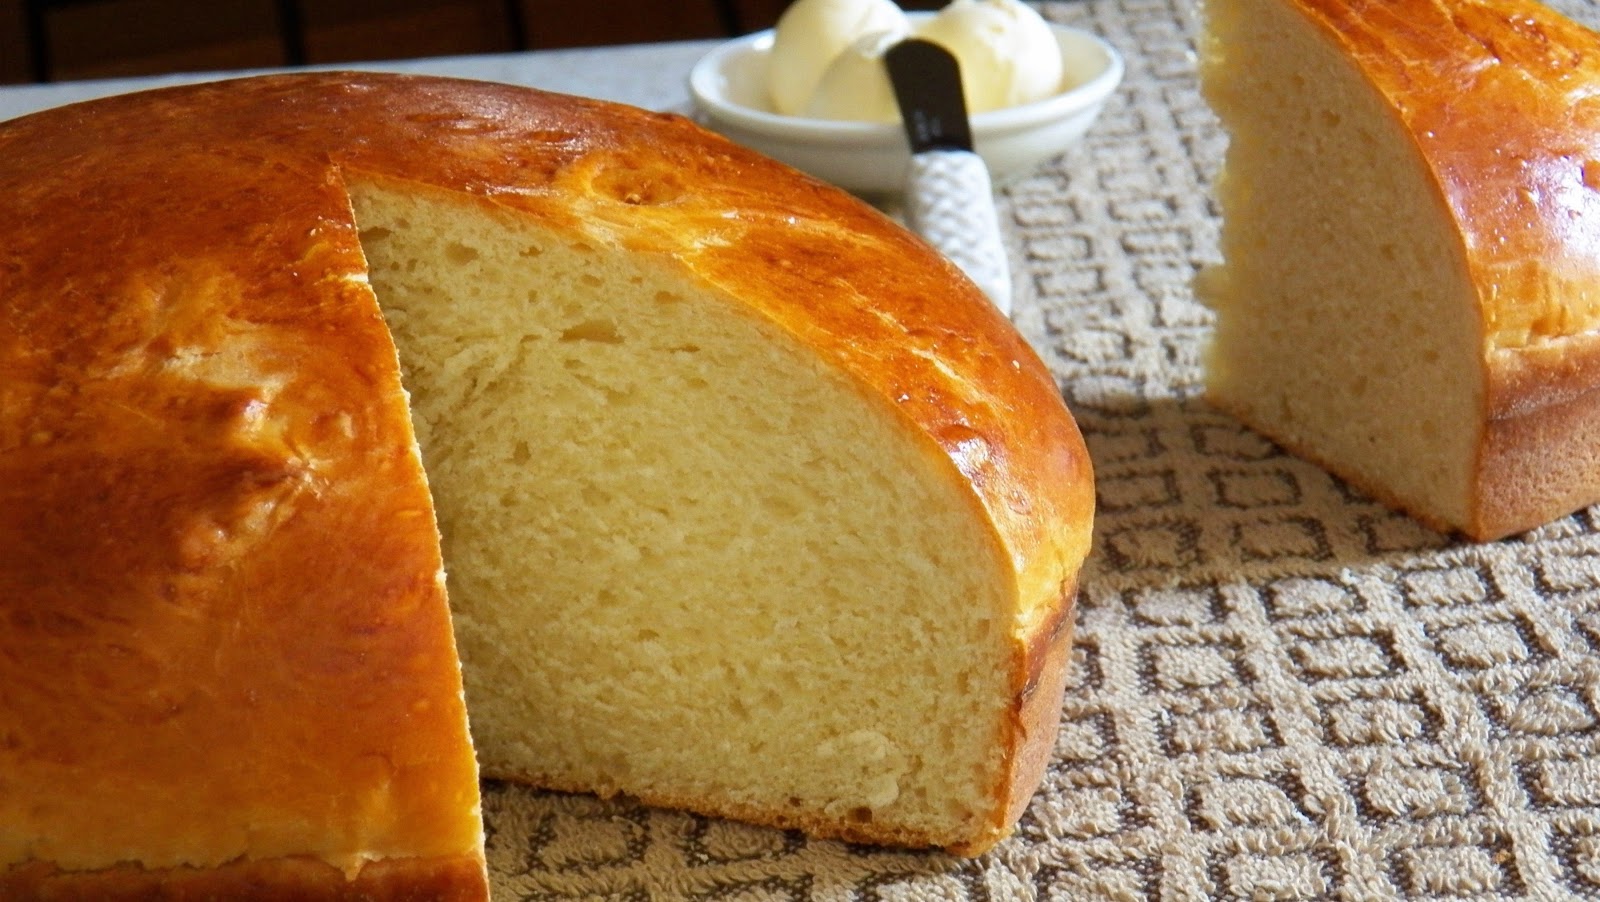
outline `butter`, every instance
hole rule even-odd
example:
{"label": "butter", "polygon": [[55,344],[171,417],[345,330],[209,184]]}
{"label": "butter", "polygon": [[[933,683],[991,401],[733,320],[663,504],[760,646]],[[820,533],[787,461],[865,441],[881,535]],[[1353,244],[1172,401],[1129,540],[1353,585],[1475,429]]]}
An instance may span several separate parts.
{"label": "butter", "polygon": [[774,110],[785,115],[803,115],[828,68],[838,56],[864,37],[877,32],[909,32],[909,23],[905,15],[892,0],[798,0],[787,8],[777,23],[768,65],[768,90]]}
{"label": "butter", "polygon": [[894,122],[900,119],[898,106],[883,57],[888,50],[910,35],[906,30],[872,32],[856,41],[837,56],[827,68],[803,112],[808,118],[840,120]]}
{"label": "butter", "polygon": [[960,65],[966,102],[969,114],[1032,103],[1059,92],[1063,77],[1062,53],[1048,24],[1034,9],[1016,0],[955,0],[920,28],[915,36],[940,44],[953,53]]}
{"label": "butter", "polygon": [[896,43],[910,36],[934,41],[949,50],[960,64],[968,114],[973,114],[1036,102],[1060,91],[1064,77],[1062,53],[1049,24],[1033,9],[1018,0],[955,0],[916,29],[892,0],[796,0],[778,21],[768,62],[768,93],[773,110],[782,114],[818,119],[893,122],[900,118],[882,55]]}

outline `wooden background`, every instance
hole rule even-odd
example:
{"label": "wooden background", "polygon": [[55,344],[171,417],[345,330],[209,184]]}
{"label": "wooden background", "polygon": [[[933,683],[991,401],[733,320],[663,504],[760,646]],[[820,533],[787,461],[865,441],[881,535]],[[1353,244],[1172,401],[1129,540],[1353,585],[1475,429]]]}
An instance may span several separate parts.
{"label": "wooden background", "polygon": [[[65,80],[192,71],[403,58],[732,36],[772,26],[789,0],[222,0],[0,0],[0,83]],[[902,2],[905,8],[932,8],[940,3]]]}

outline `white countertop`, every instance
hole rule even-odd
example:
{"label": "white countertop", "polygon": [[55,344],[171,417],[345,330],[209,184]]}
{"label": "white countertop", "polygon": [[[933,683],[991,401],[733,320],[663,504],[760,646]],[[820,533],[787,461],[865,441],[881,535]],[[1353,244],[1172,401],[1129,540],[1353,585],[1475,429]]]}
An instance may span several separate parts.
{"label": "white countertop", "polygon": [[[714,40],[434,58],[401,61],[357,63],[310,68],[397,72],[438,75],[512,83],[626,103],[650,109],[684,111],[690,108],[686,80],[693,63],[716,44]],[[284,70],[258,70],[183,74],[0,87],[0,121],[63,104],[142,89]]]}

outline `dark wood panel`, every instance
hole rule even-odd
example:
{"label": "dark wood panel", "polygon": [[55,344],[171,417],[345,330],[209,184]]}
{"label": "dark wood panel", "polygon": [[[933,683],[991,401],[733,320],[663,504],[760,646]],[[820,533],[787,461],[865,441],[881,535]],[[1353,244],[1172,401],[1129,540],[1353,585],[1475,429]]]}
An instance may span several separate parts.
{"label": "dark wood panel", "polygon": [[[727,0],[733,5],[737,29],[741,34],[773,27],[782,13],[793,0]],[[898,0],[897,4],[906,11],[927,10],[936,10],[946,4],[949,0]]]}
{"label": "dark wood panel", "polygon": [[0,0],[0,83],[12,83],[30,81],[33,75],[22,0]]}
{"label": "dark wood panel", "polygon": [[[728,37],[773,26],[791,0],[234,0],[220,3],[213,0],[0,0],[0,82],[30,81],[41,64],[51,80],[188,71],[480,53],[512,50]],[[944,0],[904,0],[904,9],[937,8]],[[29,34],[28,8],[36,10],[37,32]],[[44,48],[42,63],[29,59],[32,46]]]}
{"label": "dark wood panel", "polygon": [[367,0],[317,0],[300,4],[305,60],[312,63],[404,58],[509,51],[516,47],[505,0],[394,0],[379,5]]}
{"label": "dark wood panel", "polygon": [[286,63],[273,0],[243,0],[222,4],[200,0],[102,0],[90,3],[55,4],[43,14],[49,58],[49,74],[54,80],[277,65]]}
{"label": "dark wood panel", "polygon": [[655,0],[519,0],[526,44],[531,48],[565,47],[678,40],[725,36],[730,28],[720,9],[720,0],[682,0],[676,3]]}
{"label": "dark wood panel", "polygon": [[789,4],[791,0],[732,0],[737,20],[737,28],[742,34],[773,27],[783,11]]}

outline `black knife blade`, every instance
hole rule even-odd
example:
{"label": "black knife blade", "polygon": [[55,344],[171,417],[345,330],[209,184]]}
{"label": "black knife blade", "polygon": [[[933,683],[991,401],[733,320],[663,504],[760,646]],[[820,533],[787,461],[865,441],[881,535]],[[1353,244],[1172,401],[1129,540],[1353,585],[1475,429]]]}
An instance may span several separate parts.
{"label": "black knife blade", "polygon": [[968,115],[964,99],[959,63],[955,56],[943,46],[928,40],[912,38],[899,43],[885,53],[885,60],[913,154],[931,150],[973,150],[973,144]]}

